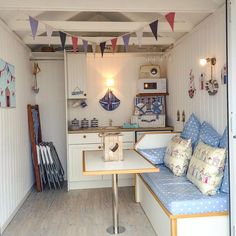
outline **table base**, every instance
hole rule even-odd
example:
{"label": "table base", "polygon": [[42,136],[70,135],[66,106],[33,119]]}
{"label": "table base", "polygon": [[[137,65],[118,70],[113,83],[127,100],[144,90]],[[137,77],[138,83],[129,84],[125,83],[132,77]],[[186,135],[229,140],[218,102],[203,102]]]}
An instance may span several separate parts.
{"label": "table base", "polygon": [[114,226],[110,226],[109,229],[108,227],[106,231],[110,234],[120,234],[124,232],[125,232],[126,228],[125,230],[125,227],[121,226],[118,226],[118,230],[117,228],[116,231]]}

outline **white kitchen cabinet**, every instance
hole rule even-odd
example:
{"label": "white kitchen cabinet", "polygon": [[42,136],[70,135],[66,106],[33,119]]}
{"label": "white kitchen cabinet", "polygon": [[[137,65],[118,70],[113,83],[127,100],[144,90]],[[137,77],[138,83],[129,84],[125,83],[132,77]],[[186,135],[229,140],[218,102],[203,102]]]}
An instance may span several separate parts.
{"label": "white kitchen cabinet", "polygon": [[[68,190],[77,189],[99,188],[106,187],[111,187],[111,175],[86,176],[83,175],[83,151],[90,150],[103,150],[102,143],[102,139],[100,133],[80,133],[76,134],[69,134],[68,137],[68,159],[67,157],[68,163]],[[132,149],[134,145],[135,136],[133,132],[123,132],[123,149]],[[133,185],[133,175],[120,175],[119,178],[120,179],[119,184],[121,186],[128,186]]]}
{"label": "white kitchen cabinet", "polygon": [[67,98],[70,99],[86,99],[87,95],[86,86],[87,71],[86,56],[83,54],[68,53],[67,52],[66,57],[67,85]]}

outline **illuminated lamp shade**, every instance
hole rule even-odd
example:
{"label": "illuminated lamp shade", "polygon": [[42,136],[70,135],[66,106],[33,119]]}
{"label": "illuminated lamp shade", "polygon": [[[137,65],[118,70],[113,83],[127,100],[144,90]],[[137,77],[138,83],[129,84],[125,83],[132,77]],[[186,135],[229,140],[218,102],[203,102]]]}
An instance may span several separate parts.
{"label": "illuminated lamp shade", "polygon": [[207,59],[203,58],[201,60],[200,58],[200,62],[199,60],[201,66],[205,66],[207,63]]}
{"label": "illuminated lamp shade", "polygon": [[106,82],[107,87],[109,87],[109,88],[114,86],[114,79],[110,78],[111,79],[107,79]]}

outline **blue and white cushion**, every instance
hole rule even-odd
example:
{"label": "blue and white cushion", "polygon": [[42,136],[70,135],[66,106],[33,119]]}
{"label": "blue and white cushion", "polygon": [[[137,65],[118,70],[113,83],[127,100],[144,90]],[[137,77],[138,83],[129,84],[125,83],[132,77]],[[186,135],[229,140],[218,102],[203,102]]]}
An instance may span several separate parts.
{"label": "blue and white cushion", "polygon": [[217,131],[208,123],[207,122],[203,122],[200,131],[199,139],[198,144],[201,141],[208,145],[209,145],[213,147],[218,147],[221,137]]}
{"label": "blue and white cushion", "polygon": [[194,147],[199,137],[200,130],[201,126],[201,124],[199,120],[195,115],[196,114],[191,114],[191,115],[185,125],[183,130],[181,134],[181,138],[186,139],[191,139],[192,145],[192,147]]}
{"label": "blue and white cushion", "polygon": [[[224,175],[222,183],[220,190],[225,193],[229,193],[229,186],[228,169],[228,152],[226,152],[226,158],[225,162]],[[219,147],[222,148],[228,149],[228,132],[227,128],[226,128],[220,140],[220,142]]]}
{"label": "blue and white cushion", "polygon": [[159,147],[161,148],[145,149],[138,149],[139,152],[146,158],[154,164],[156,165],[161,164],[165,163],[164,162],[164,158],[166,151],[166,147]]}

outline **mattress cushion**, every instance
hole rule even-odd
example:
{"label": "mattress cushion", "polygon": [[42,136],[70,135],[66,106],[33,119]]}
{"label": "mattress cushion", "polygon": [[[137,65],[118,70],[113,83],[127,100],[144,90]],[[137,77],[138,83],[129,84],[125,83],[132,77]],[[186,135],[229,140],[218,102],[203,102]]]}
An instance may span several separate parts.
{"label": "mattress cushion", "polygon": [[223,212],[228,211],[228,202],[229,194],[224,193],[220,192],[213,196],[204,195],[199,191],[197,187],[192,184],[185,176],[180,177],[174,176],[168,168],[161,164],[160,168],[160,172],[156,173],[147,173],[141,174],[145,182],[149,185],[152,190],[163,204],[173,215],[186,214],[211,213],[209,212]]}

